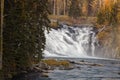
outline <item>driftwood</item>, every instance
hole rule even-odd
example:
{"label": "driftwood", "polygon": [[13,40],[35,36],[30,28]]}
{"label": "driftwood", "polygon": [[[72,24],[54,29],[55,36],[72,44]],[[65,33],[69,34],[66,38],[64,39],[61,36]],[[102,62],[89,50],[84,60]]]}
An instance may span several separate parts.
{"label": "driftwood", "polygon": [[106,26],[105,25],[100,29],[98,29],[98,33],[103,31],[104,29],[105,31]]}

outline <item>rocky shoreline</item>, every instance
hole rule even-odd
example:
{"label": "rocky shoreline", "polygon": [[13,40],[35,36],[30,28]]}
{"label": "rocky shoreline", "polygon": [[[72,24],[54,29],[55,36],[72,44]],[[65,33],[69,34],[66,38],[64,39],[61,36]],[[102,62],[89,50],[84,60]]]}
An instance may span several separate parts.
{"label": "rocky shoreline", "polygon": [[11,79],[14,80],[39,80],[37,79],[44,80],[50,80],[49,75],[48,74],[52,72],[54,70],[66,70],[79,69],[80,71],[81,67],[79,66],[74,66],[77,65],[89,65],[90,67],[94,66],[98,67],[103,66],[105,65],[101,64],[87,62],[83,60],[78,62],[67,60],[61,60],[49,59],[45,59],[43,60],[37,64],[35,64],[29,69],[18,74]]}

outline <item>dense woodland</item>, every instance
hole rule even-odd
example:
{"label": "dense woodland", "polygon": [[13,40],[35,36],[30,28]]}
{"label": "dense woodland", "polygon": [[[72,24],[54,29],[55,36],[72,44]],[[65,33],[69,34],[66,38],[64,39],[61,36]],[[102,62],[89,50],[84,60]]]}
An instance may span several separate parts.
{"label": "dense woodland", "polygon": [[[57,16],[57,17],[61,16],[61,15],[70,17],[72,19],[78,19],[82,17],[93,17],[96,19],[96,23],[100,25],[106,25],[111,27],[112,25],[112,33],[115,35],[111,38],[115,37],[114,38],[111,43],[114,41],[113,45],[114,44],[116,43],[117,45],[114,45],[115,49],[117,49],[118,54],[120,54],[120,44],[119,46],[118,43],[120,43],[118,35],[119,31],[118,32],[120,25],[119,26],[120,20],[120,0],[1,0],[1,35],[1,39],[0,68],[0,78],[2,73],[3,80],[7,80],[8,78],[12,78],[12,76],[24,70],[28,69],[31,65],[40,61],[43,56],[42,56],[45,45],[45,38],[44,31],[46,28],[49,32],[50,26],[50,20],[49,16]],[[104,31],[103,35],[106,34]]]}
{"label": "dense woodland", "polygon": [[116,22],[117,24],[120,14],[119,16],[120,9],[120,5],[119,0],[49,0],[49,9],[52,15],[58,15],[56,16],[65,15],[75,18],[83,16],[92,17],[97,17],[98,19],[98,23],[102,23],[101,24],[105,22],[106,21],[108,21],[110,24],[111,22],[111,24]]}
{"label": "dense woodland", "polygon": [[5,80],[7,80],[7,78],[9,78],[13,75],[27,69],[28,68],[34,63],[35,63],[39,62],[42,57],[42,52],[44,49],[45,42],[44,31],[45,29],[49,29],[49,22],[50,22],[47,16],[49,12],[47,8],[48,3],[47,0],[38,0],[34,1],[26,0],[14,0],[8,1],[10,0],[5,0],[4,3],[3,12],[4,10],[4,20],[2,26],[3,26],[2,31],[3,29],[3,42],[2,46],[3,50],[2,60],[2,70],[4,75]]}

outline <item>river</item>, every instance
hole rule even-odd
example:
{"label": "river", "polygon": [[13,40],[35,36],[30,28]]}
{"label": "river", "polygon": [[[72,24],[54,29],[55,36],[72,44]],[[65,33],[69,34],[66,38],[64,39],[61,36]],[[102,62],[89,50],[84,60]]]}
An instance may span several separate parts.
{"label": "river", "polygon": [[[103,66],[96,66],[94,65],[92,66],[88,64],[74,64],[75,68],[71,70],[60,70],[56,69],[51,71],[49,74],[49,78],[41,78],[36,80],[120,80],[120,60],[110,59],[109,56],[102,56],[104,53],[100,50],[101,46],[99,43],[99,41],[96,36],[98,31],[95,27],[95,26],[88,24],[82,24],[84,25],[71,26],[65,25],[61,25],[57,28],[59,29],[52,29],[48,35],[45,31],[46,37],[46,46],[44,52],[44,56],[47,57],[58,57],[54,59],[63,59],[71,61],[79,62],[83,61],[89,63],[99,64]],[[104,57],[106,58],[101,58]]]}
{"label": "river", "polygon": [[103,65],[101,66],[92,66],[88,64],[82,64],[84,65],[76,64],[75,65],[76,67],[74,69],[70,70],[57,70],[57,69],[50,72],[49,75],[50,80],[120,80],[120,61],[118,60],[103,59],[99,59],[83,58],[79,59],[81,58],[58,58],[56,59],[62,59],[79,62],[84,60],[84,62],[98,64]]}

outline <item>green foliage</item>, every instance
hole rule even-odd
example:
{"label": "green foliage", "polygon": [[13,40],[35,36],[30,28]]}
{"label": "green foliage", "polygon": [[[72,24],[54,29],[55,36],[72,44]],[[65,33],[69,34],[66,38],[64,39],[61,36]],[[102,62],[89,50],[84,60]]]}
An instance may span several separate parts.
{"label": "green foliage", "polygon": [[69,11],[69,16],[75,18],[80,17],[82,15],[82,11],[80,6],[79,5],[79,1],[77,0],[72,0],[71,3]]}
{"label": "green foliage", "polygon": [[0,80],[3,80],[3,73],[1,69],[0,72]]}
{"label": "green foliage", "polygon": [[42,52],[44,49],[45,43],[45,39],[44,30],[47,29],[48,31],[49,27],[49,22],[50,22],[47,16],[48,16],[48,12],[49,13],[47,9],[48,1],[46,0],[11,0],[13,1],[6,0],[5,3],[5,15],[6,15],[4,19],[4,29],[3,36],[4,40],[3,45],[4,50],[3,51],[3,68],[4,72],[8,77],[8,74],[13,74],[20,71],[25,70],[29,67],[30,67],[33,62],[39,62],[42,57]]}

